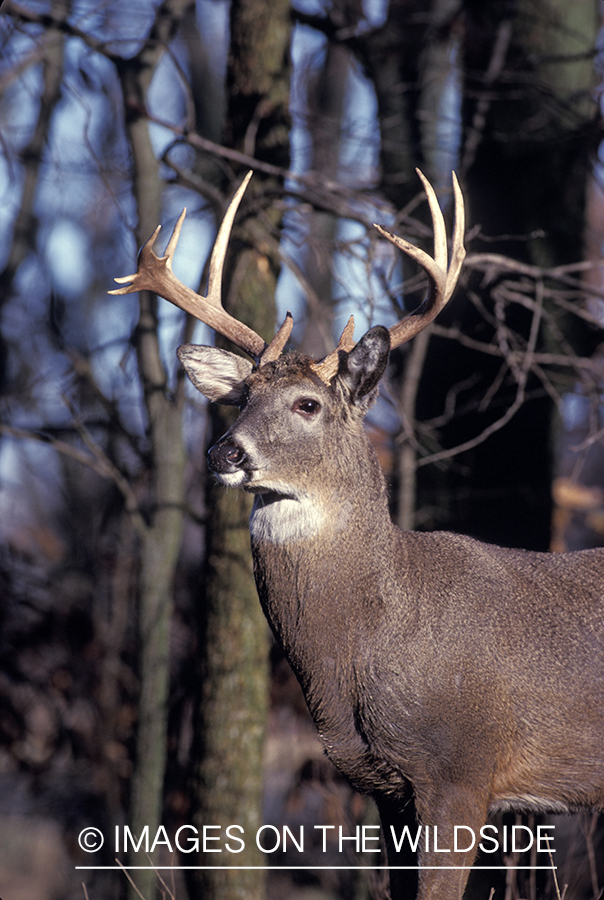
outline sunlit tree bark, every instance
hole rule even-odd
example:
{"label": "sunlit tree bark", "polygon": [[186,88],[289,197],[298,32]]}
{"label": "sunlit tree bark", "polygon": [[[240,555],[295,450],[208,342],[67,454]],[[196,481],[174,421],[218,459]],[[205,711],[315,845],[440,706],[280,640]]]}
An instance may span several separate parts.
{"label": "sunlit tree bark", "polygon": [[[252,574],[248,522],[251,505],[248,496],[210,484],[206,499],[212,522],[207,531],[207,561],[199,608],[200,657],[199,662],[200,693],[197,708],[194,819],[200,825],[237,825],[244,830],[245,849],[236,854],[201,853],[200,863],[214,868],[197,872],[188,880],[193,897],[205,900],[254,900],[263,896],[265,875],[261,870],[228,870],[220,865],[261,866],[264,860],[256,846],[255,835],[262,822],[262,761],[268,701],[268,628],[258,601]],[[234,0],[231,5],[231,40],[227,79],[227,144],[276,165],[289,164],[289,3],[284,0]],[[273,230],[279,222],[262,197],[271,187],[256,174],[242,205],[243,230],[233,242],[229,261],[230,281],[226,302],[228,310],[270,341],[275,329],[276,254]],[[211,414],[212,436],[215,440],[229,425],[233,417],[223,408],[214,408]]]}

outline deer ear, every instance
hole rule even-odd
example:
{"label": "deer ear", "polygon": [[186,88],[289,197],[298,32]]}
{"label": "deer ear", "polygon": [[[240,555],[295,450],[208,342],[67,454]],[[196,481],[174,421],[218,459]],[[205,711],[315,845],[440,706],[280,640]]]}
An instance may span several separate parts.
{"label": "deer ear", "polygon": [[212,401],[226,405],[238,405],[241,398],[243,383],[252,371],[253,367],[251,362],[230,352],[216,348],[190,344],[185,344],[178,348],[177,355],[191,381],[197,389]]}
{"label": "deer ear", "polygon": [[351,392],[353,400],[357,402],[363,400],[367,406],[373,398],[373,394],[387,366],[390,348],[390,336],[388,330],[382,326],[376,326],[368,331],[348,354],[340,366],[339,377]]}

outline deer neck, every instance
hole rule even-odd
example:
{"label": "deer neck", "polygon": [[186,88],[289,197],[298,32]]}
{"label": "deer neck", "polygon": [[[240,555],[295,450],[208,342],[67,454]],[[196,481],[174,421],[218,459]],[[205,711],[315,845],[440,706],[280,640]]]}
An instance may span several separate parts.
{"label": "deer neck", "polygon": [[[256,497],[251,520],[252,546],[257,587],[266,615],[277,638],[298,671],[323,659],[339,657],[338,665],[347,666],[356,642],[361,641],[365,629],[373,629],[387,590],[385,582],[391,577],[393,557],[400,535],[389,518],[385,481],[373,452],[368,446],[361,459],[339,476],[339,480],[325,478],[323,483],[307,488],[296,497]],[[326,650],[326,643],[332,645],[335,628],[338,634],[338,647]]]}
{"label": "deer neck", "polygon": [[[317,489],[307,502],[319,508],[308,525],[309,535],[271,541],[268,528],[251,528],[256,586],[266,617],[301,686],[312,717],[328,756],[359,790],[371,791],[375,787],[371,745],[362,725],[365,692],[379,666],[374,648],[384,646],[378,632],[388,635],[391,628],[393,595],[402,596],[395,589],[395,558],[402,553],[401,532],[392,525],[388,511],[386,485],[373,449],[358,442],[351,451],[359,450],[359,458],[339,454],[333,458],[352,462],[335,478],[329,479],[323,471],[323,489]],[[257,498],[256,511],[263,499]],[[287,514],[297,515],[292,507]]]}
{"label": "deer neck", "polygon": [[374,770],[362,764],[370,750],[357,724],[362,688],[374,664],[371,648],[381,643],[374,638],[388,618],[385,578],[391,577],[392,565],[387,561],[393,531],[387,510],[379,503],[361,509],[344,497],[336,496],[332,504],[333,515],[314,536],[287,542],[273,542],[252,537],[255,579],[261,604],[275,636],[298,679],[321,740],[330,758],[360,790],[371,790],[372,784],[364,780],[363,772]]}

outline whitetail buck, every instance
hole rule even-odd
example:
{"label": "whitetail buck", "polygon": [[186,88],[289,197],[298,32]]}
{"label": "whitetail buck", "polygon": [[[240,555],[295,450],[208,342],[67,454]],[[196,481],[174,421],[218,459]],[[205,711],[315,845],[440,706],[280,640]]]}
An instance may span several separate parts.
{"label": "whitetail buck", "polygon": [[[182,217],[161,260],[152,251],[156,234],[141,251],[137,275],[115,280],[129,285],[113,293],[150,289],[196,316],[243,349],[254,361],[211,347],[183,345],[177,353],[194,385],[212,401],[241,407],[235,425],[209,450],[209,466],[219,481],[255,494],[250,523],[256,584],[264,611],[299,680],[328,756],[358,790],[374,795],[379,807],[391,868],[400,863],[390,828],[398,839],[411,796],[419,824],[438,828],[439,848],[420,846],[419,897],[423,900],[458,900],[463,893],[476,848],[454,850],[454,826],[480,831],[490,811],[512,809],[559,812],[604,807],[604,550],[555,555],[503,549],[450,533],[403,533],[390,523],[384,479],[362,424],[386,367],[390,350],[412,337],[432,321],[450,297],[463,262],[463,199],[454,178],[456,221],[449,265],[444,220],[431,186],[424,180],[436,234],[434,259],[398,237],[378,230],[426,269],[431,287],[420,309],[389,329],[374,326],[355,345],[350,322],[333,352],[320,362],[296,352],[281,356],[292,326],[290,314],[270,344],[223,311],[219,287],[230,228],[247,179],[228,208],[212,256],[206,299],[179,283],[170,270]],[[393,895],[401,891],[397,870],[390,869]]]}

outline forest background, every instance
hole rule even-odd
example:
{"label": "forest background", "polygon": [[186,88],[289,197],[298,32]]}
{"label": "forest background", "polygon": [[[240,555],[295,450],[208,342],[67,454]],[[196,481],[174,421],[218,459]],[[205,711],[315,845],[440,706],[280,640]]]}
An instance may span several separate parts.
{"label": "forest background", "polygon": [[[600,0],[298,0],[132,0],[5,0],[0,9],[0,532],[0,895],[7,900],[175,896],[180,900],[285,897],[293,900],[385,897],[383,872],[335,871],[335,857],[308,846],[302,872],[274,868],[294,864],[288,851],[263,855],[250,840],[232,872],[225,854],[169,855],[166,843],[118,857],[122,863],[149,867],[124,874],[108,846],[88,855],[77,842],[85,827],[173,836],[179,825],[239,825],[252,835],[262,826],[376,823],[372,805],[349,790],[321,754],[295,680],[269,638],[254,589],[249,551],[248,498],[215,487],[206,476],[205,449],[228,425],[224,411],[210,409],[185,381],[174,356],[181,342],[213,343],[212,334],[154,295],[108,296],[114,277],[134,272],[136,251],[161,223],[165,240],[183,206],[189,209],[174,264],[178,276],[196,288],[205,286],[207,257],[226,205],[247,169],[255,173],[237,218],[225,273],[226,306],[269,340],[288,309],[296,319],[292,344],[318,357],[330,350],[351,312],[360,336],[369,324],[390,324],[419,303],[425,286],[420,274],[377,237],[374,221],[431,250],[431,229],[415,166],[429,176],[450,219],[452,168],[460,178],[468,209],[467,260],[455,298],[431,328],[392,356],[389,374],[368,424],[391,488],[392,514],[400,527],[455,530],[504,545],[556,551],[604,544],[602,380],[602,246]],[[598,817],[556,819],[558,880],[572,898],[597,898],[604,883],[602,831]],[[553,875],[477,872],[470,896],[554,897]],[[213,866],[163,875],[163,886],[151,864]]]}

